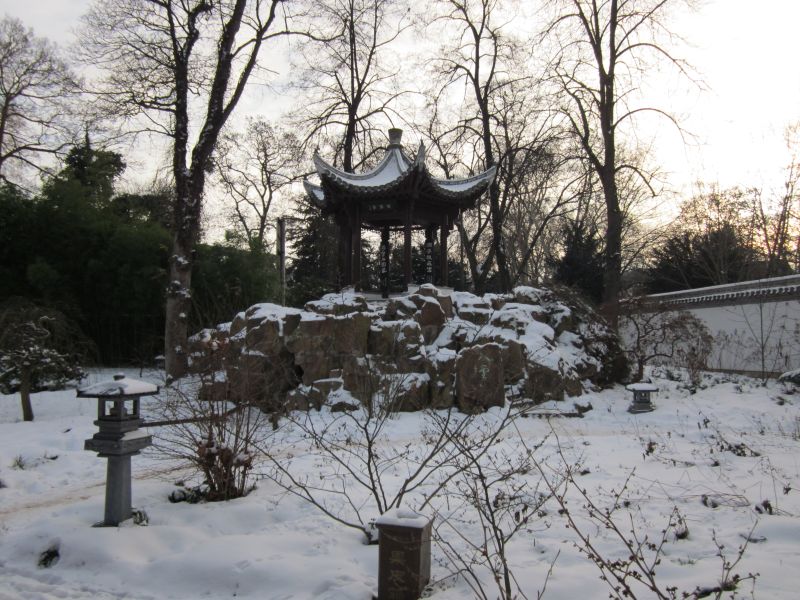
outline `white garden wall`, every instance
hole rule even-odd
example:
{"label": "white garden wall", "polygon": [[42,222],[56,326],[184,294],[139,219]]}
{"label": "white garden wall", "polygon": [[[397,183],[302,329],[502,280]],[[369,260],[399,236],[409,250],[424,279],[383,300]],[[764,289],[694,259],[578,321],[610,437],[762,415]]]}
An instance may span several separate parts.
{"label": "white garden wall", "polygon": [[759,280],[671,293],[646,296],[646,306],[654,310],[687,310],[705,323],[714,339],[713,348],[708,367],[715,370],[739,372],[756,375],[765,374],[774,376],[786,371],[800,368],[800,275]]}

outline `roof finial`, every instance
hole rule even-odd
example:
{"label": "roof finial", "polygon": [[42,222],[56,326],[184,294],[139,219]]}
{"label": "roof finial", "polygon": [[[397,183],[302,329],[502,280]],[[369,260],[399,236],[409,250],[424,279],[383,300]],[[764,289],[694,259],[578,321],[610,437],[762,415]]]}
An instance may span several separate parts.
{"label": "roof finial", "polygon": [[403,130],[398,128],[391,128],[388,130],[389,140],[389,145],[392,146],[397,146],[397,147],[401,146],[401,142],[402,138]]}

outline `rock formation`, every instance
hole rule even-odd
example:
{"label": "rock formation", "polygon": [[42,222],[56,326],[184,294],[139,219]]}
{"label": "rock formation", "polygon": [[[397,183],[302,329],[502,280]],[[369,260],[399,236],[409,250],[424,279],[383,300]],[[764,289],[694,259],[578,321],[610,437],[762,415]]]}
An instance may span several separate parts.
{"label": "rock formation", "polygon": [[467,413],[503,405],[507,398],[545,401],[580,395],[586,385],[603,384],[619,379],[623,365],[615,336],[588,306],[574,298],[565,300],[549,290],[521,286],[509,294],[479,297],[462,291],[444,295],[428,284],[412,295],[369,304],[362,296],[351,293],[329,294],[301,310],[260,303],[237,315],[232,322],[198,333],[190,339],[192,371],[204,375],[203,393],[208,397],[255,401],[270,411],[317,408],[326,403],[343,409],[377,401],[390,402],[394,410],[456,407]]}

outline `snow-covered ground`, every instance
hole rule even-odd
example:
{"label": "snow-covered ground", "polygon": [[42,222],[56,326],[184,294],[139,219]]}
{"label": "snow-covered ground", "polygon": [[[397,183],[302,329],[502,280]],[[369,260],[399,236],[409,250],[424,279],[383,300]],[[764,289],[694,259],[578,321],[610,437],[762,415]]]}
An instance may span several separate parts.
{"label": "snow-covered ground", "polygon": [[[105,461],[82,447],[94,431],[95,403],[67,391],[34,395],[35,422],[21,423],[18,397],[0,397],[0,599],[148,598],[370,599],[377,591],[377,546],[365,545],[360,531],[342,526],[265,478],[247,497],[226,503],[172,504],[167,498],[177,482],[192,474],[149,451],[133,459],[134,505],[148,512],[148,527],[92,528],[103,512]],[[629,415],[630,394],[621,387],[584,395],[576,401],[593,408],[581,418],[519,418],[498,443],[508,455],[521,448],[520,437],[529,447],[551,434],[534,456],[549,474],[563,472],[564,465],[577,465],[575,480],[597,507],[613,508],[613,495],[623,490],[612,515],[622,532],[658,541],[675,508],[689,531],[684,540],[669,531],[655,575],[663,589],[675,585],[680,593],[718,584],[723,568],[722,554],[732,563],[748,535],[751,539],[733,573],[757,573],[753,596],[766,599],[796,599],[800,556],[800,395],[789,394],[774,381],[763,387],[753,379],[707,376],[705,388],[692,394],[681,384],[658,377],[657,409],[649,414]],[[552,568],[543,598],[564,599],[609,597],[596,567],[574,546],[575,535],[552,497],[510,542],[507,551],[513,573],[527,598],[536,598]],[[610,531],[587,519],[584,504],[573,487],[567,496],[571,513],[601,554],[610,560],[626,558],[627,552]],[[434,542],[431,597],[442,600],[474,597],[465,580],[452,578],[442,547]],[[382,442],[402,455],[418,442],[425,417],[420,414],[401,414],[391,419]],[[281,448],[281,440],[293,432],[282,429],[269,446],[278,457],[291,454],[299,476],[322,477],[326,464],[296,455],[299,446]],[[465,512],[459,531],[468,539],[479,539],[482,529]],[[57,547],[60,559],[48,568],[36,566],[42,553]],[[475,422],[495,423],[504,412],[495,408]],[[736,596],[751,596],[753,581],[741,582]],[[452,530],[438,529],[457,549],[461,543]],[[531,489],[540,481],[535,469],[526,476]],[[483,573],[489,598],[499,596]],[[92,374],[94,380],[110,379],[110,371]],[[549,408],[572,410],[571,400]],[[331,419],[325,409],[313,419]]]}

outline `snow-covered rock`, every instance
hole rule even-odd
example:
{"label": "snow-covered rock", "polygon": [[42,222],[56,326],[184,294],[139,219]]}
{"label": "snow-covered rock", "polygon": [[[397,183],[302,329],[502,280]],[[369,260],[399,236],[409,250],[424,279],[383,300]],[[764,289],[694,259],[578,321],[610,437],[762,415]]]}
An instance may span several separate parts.
{"label": "snow-covered rock", "polygon": [[[446,295],[430,285],[413,294],[373,305],[354,292],[330,294],[300,310],[260,303],[237,315],[230,325],[202,331],[191,339],[194,372],[226,370],[225,385],[231,398],[256,393],[274,411],[324,402],[315,383],[332,377],[342,380],[344,390],[366,403],[376,393],[397,395],[392,404],[399,410],[455,406],[469,412],[503,404],[509,388],[537,402],[563,399],[564,395],[580,395],[586,384],[605,384],[619,379],[621,373],[617,337],[586,304],[550,291],[522,286],[505,295],[490,294],[480,297],[463,291]],[[297,402],[304,389],[315,391],[311,402]],[[391,380],[407,382],[405,386],[391,385]]]}

